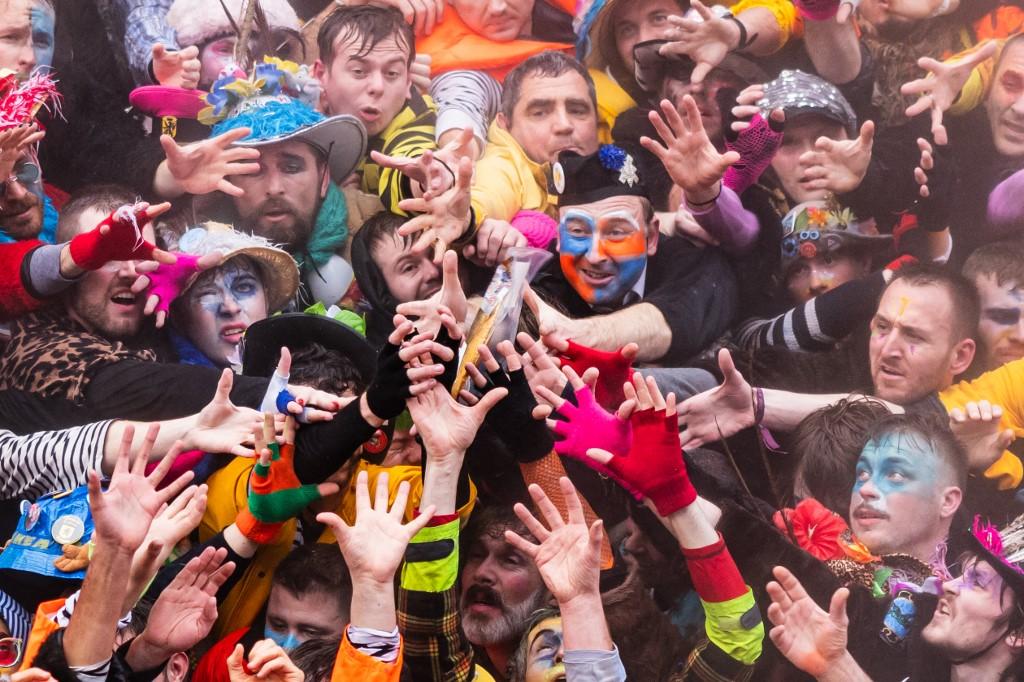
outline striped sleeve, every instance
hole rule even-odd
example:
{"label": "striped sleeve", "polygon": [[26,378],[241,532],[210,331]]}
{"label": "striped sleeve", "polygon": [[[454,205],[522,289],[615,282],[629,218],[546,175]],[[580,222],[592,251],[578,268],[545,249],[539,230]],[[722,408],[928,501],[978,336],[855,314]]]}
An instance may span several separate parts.
{"label": "striped sleeve", "polygon": [[501,86],[494,78],[484,72],[468,70],[457,70],[444,73],[434,78],[431,83],[430,94],[437,107],[436,137],[439,137],[449,130],[472,127],[476,138],[486,143],[488,128],[499,110],[501,95]]}
{"label": "striped sleeve", "polygon": [[36,498],[55,490],[64,490],[78,487],[86,482],[86,474],[91,469],[99,469],[102,461],[106,436],[112,420],[108,420],[82,426],[56,431],[47,431],[18,436],[9,431],[0,431],[0,469],[9,474],[0,480],[0,499]]}

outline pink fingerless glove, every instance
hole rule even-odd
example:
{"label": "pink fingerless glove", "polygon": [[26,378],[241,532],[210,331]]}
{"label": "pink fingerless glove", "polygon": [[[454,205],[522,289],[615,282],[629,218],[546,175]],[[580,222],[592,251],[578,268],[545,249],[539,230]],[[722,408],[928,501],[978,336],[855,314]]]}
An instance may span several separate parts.
{"label": "pink fingerless glove", "polygon": [[751,120],[748,128],[740,132],[735,140],[726,140],[726,148],[730,151],[737,151],[740,155],[740,160],[728,168],[723,176],[723,184],[739,195],[756,182],[769,166],[782,141],[783,132],[773,130],[769,122],[759,114],[755,114]]}
{"label": "pink fingerless glove", "polygon": [[566,420],[556,421],[552,431],[562,439],[555,441],[554,449],[557,454],[573,458],[583,462],[600,473],[615,479],[637,498],[641,499],[639,492],[613,474],[608,468],[587,456],[587,451],[592,448],[599,448],[617,455],[629,452],[632,444],[631,427],[630,422],[621,420],[615,415],[606,411],[596,403],[593,392],[588,386],[575,391],[577,406],[567,401],[555,412]]}
{"label": "pink fingerless glove", "polygon": [[799,13],[803,18],[815,21],[822,21],[830,19],[836,15],[840,4],[840,0],[793,0],[793,3],[796,7]]}
{"label": "pink fingerless glove", "polygon": [[628,456],[616,456],[608,463],[608,467],[617,478],[625,481],[653,502],[660,516],[664,517],[693,503],[698,495],[689,478],[679,443],[678,422],[676,415],[667,416],[664,411],[648,410],[634,412],[631,418],[633,433],[633,446]]}
{"label": "pink fingerless glove", "polygon": [[153,272],[148,274],[151,283],[147,289],[147,294],[157,296],[159,300],[155,311],[169,311],[170,305],[181,292],[191,276],[199,271],[198,263],[199,257],[187,254],[178,253],[176,262],[172,264],[162,264]]}
{"label": "pink fingerless glove", "polygon": [[613,352],[597,350],[577,343],[570,339],[567,350],[558,356],[562,364],[570,366],[581,376],[589,367],[596,367],[599,371],[596,392],[597,402],[605,408],[615,410],[625,399],[622,386],[631,379],[632,371],[632,361],[623,356],[621,349]]}
{"label": "pink fingerless glove", "polygon": [[[115,210],[94,229],[73,238],[70,242],[70,255],[77,266],[85,270],[97,270],[110,261],[151,260],[155,246],[143,238],[142,230],[149,221],[148,214],[144,211],[137,214],[133,205],[125,205]],[[108,225],[111,229],[103,235],[100,228]]]}

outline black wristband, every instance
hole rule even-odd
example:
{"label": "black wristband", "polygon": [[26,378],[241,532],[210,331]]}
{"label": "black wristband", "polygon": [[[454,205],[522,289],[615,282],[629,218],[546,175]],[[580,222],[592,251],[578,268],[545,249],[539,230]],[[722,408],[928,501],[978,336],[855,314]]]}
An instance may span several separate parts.
{"label": "black wristband", "polygon": [[491,380],[498,386],[504,385],[509,391],[508,395],[494,406],[488,414],[486,422],[493,432],[505,445],[519,463],[529,463],[541,459],[553,449],[554,438],[544,421],[534,419],[532,413],[537,404],[523,370],[510,372],[502,381]]}

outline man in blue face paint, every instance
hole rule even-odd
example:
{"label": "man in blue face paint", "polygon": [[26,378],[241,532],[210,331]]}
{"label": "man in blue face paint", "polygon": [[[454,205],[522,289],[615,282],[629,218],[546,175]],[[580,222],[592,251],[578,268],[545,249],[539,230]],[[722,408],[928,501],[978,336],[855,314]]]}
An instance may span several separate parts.
{"label": "man in blue face paint", "polygon": [[943,571],[944,548],[954,514],[960,506],[966,484],[966,458],[959,448],[951,447],[948,440],[923,430],[922,418],[904,416],[889,417],[881,420],[857,459],[855,480],[850,501],[850,526],[857,538],[875,554],[908,554]]}
{"label": "man in blue face paint", "polygon": [[662,166],[642,148],[604,145],[588,157],[564,151],[552,169],[552,184],[559,197],[559,228],[556,260],[543,270],[535,282],[538,293],[563,305],[568,315],[529,295],[527,301],[539,318],[541,335],[553,334],[593,348],[612,351],[634,342],[640,346],[638,360],[682,365],[720,335],[731,320],[737,304],[734,276],[717,250],[697,248],[683,238],[660,236],[652,198],[665,172]]}

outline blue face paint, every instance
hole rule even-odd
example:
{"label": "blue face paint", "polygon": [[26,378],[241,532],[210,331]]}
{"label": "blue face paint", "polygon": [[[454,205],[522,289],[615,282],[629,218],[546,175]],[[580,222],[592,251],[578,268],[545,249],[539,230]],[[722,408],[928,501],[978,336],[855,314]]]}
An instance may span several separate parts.
{"label": "blue face paint", "polygon": [[301,643],[294,633],[280,633],[272,629],[268,623],[264,630],[264,637],[273,641],[288,653],[297,647]]}
{"label": "blue face paint", "polygon": [[52,67],[55,45],[55,22],[53,12],[44,6],[37,4],[32,7],[30,12],[33,49],[37,67]]}
{"label": "blue face paint", "polygon": [[920,435],[903,433],[892,433],[867,443],[861,453],[856,466],[856,478],[853,491],[858,494],[869,481],[879,497],[871,506],[880,511],[884,511],[888,496],[898,492],[923,496],[930,496],[935,494],[939,462],[936,455]]}
{"label": "blue face paint", "polygon": [[570,208],[559,223],[559,241],[560,263],[565,277],[581,297],[589,303],[609,305],[620,302],[639,280],[645,268],[647,259],[645,231],[627,211],[613,211],[596,219],[585,211]]}
{"label": "blue face paint", "polygon": [[188,293],[188,317],[182,331],[213,363],[222,366],[232,357],[243,332],[251,324],[266,318],[269,312],[264,287],[259,275],[260,269],[251,259],[241,256],[237,256],[218,268],[203,274]]}

